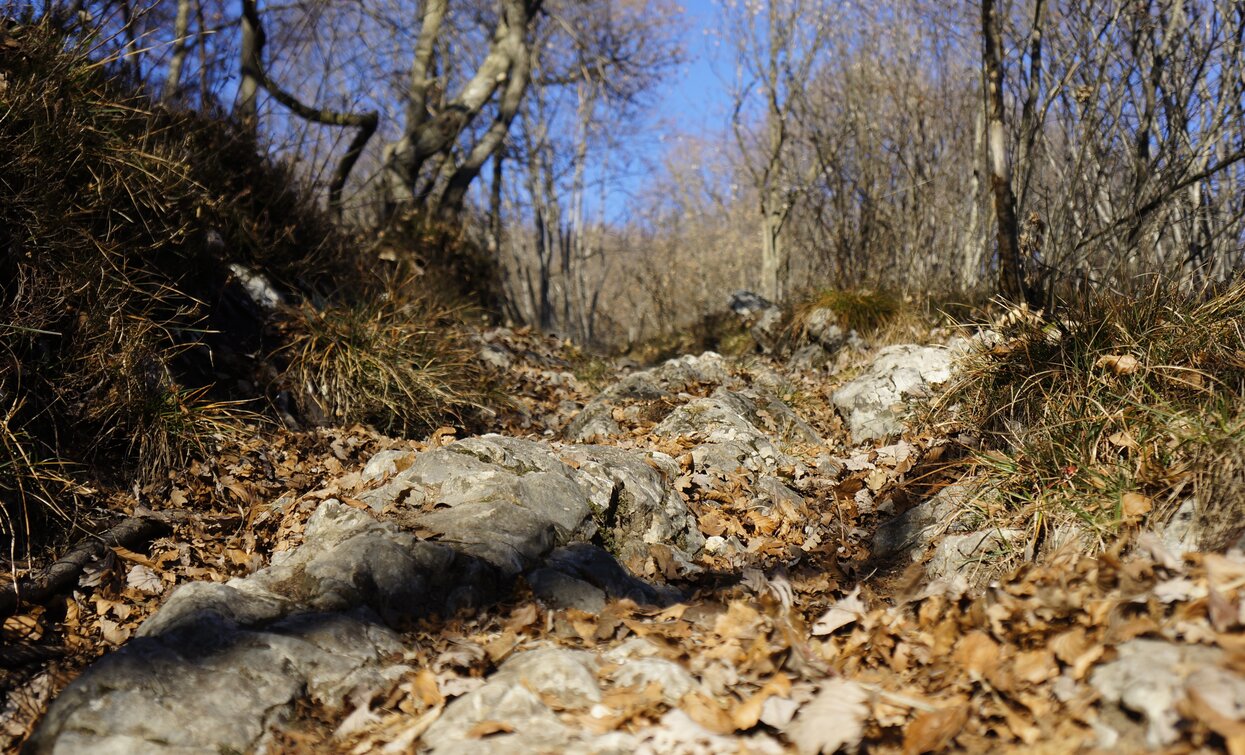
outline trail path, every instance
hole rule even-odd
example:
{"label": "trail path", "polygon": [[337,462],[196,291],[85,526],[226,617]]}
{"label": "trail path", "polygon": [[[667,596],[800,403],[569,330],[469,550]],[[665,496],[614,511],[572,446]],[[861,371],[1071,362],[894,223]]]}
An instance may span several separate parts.
{"label": "trail path", "polygon": [[[33,753],[284,752],[582,753],[877,752],[1193,749],[1245,751],[1244,562],[1202,553],[1182,559],[1158,536],[1139,537],[1127,554],[1081,555],[1075,530],[1048,533],[1040,542],[1001,524],[1001,503],[954,464],[972,440],[902,425],[907,407],[949,381],[964,340],[886,348],[834,373],[704,353],[626,375],[589,396],[545,339],[496,331],[486,337],[485,354],[510,372],[519,413],[497,420],[506,433],[459,439],[441,432],[426,442],[354,441],[369,450],[355,467],[347,435],[334,440],[343,460],[331,482],[299,494],[266,499],[252,489],[234,578],[198,578],[164,591],[159,556],[126,571],[130,594],[151,574],[154,613],[53,699],[29,745]],[[273,555],[247,562],[246,535],[271,538]],[[120,632],[126,623],[101,609]]]}

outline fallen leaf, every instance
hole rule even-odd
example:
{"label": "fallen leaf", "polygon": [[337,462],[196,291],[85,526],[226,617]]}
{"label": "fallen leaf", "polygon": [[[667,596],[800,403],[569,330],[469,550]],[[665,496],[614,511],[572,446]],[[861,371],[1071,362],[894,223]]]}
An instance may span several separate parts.
{"label": "fallen leaf", "polygon": [[967,721],[969,713],[969,705],[957,705],[930,712],[921,713],[909,724],[904,733],[903,751],[904,755],[919,755],[923,753],[945,750]]}
{"label": "fallen leaf", "polygon": [[1107,438],[1108,442],[1118,447],[1135,450],[1141,447],[1132,435],[1125,430],[1114,433]]}
{"label": "fallen leaf", "polygon": [[141,564],[134,564],[127,573],[127,586],[148,595],[159,595],[164,591],[165,585],[159,576],[151,569]]}
{"label": "fallen leaf", "polygon": [[1121,508],[1124,517],[1129,518],[1138,517],[1149,512],[1152,508],[1153,503],[1151,499],[1146,496],[1133,492],[1128,492],[1121,495]]}
{"label": "fallen leaf", "polygon": [[491,720],[485,720],[477,723],[468,730],[465,736],[470,739],[480,739],[494,734],[507,733],[512,733],[517,729],[511,724],[506,722]]}
{"label": "fallen leaf", "polygon": [[736,727],[732,716],[711,698],[697,692],[693,692],[684,696],[680,703],[679,707],[694,721],[712,732],[719,734],[728,734],[734,732]]}
{"label": "fallen leaf", "polygon": [[833,633],[837,629],[855,622],[866,613],[867,608],[859,596],[860,586],[858,585],[853,591],[833,605],[815,622],[811,632],[813,636],[822,636]]}
{"label": "fallen leaf", "polygon": [[984,632],[980,631],[974,631],[964,636],[956,645],[953,660],[965,669],[974,680],[987,679],[992,676],[998,668],[1001,659],[999,645]]}
{"label": "fallen leaf", "polygon": [[783,696],[789,693],[791,689],[791,681],[785,676],[780,675],[773,678],[732,712],[734,728],[741,731],[753,728],[761,718],[764,705],[773,696]]}
{"label": "fallen leaf", "polygon": [[132,633],[130,629],[106,618],[100,617],[98,623],[102,635],[106,641],[113,645],[121,645],[129,639]]}
{"label": "fallen leaf", "polygon": [[516,632],[531,626],[536,623],[539,616],[539,612],[535,603],[527,603],[513,611],[510,617],[506,622],[505,627],[509,630]]}
{"label": "fallen leaf", "polygon": [[864,725],[869,716],[866,690],[857,683],[843,679],[833,679],[823,684],[815,698],[803,706],[793,722],[784,732],[802,755],[832,754],[844,747],[854,747],[860,743],[864,734]]}
{"label": "fallen leaf", "polygon": [[1131,374],[1137,371],[1141,366],[1139,360],[1134,356],[1127,354],[1119,355],[1105,355],[1099,358],[1095,363],[1095,367],[1108,369],[1117,375],[1124,375]]}

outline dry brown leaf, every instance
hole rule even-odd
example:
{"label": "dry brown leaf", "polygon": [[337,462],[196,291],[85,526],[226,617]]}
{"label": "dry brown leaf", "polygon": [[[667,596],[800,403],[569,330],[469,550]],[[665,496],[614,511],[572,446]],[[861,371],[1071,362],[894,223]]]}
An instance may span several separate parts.
{"label": "dry brown leaf", "polygon": [[833,679],[823,683],[816,697],[803,706],[793,722],[784,732],[802,755],[832,754],[844,747],[854,747],[861,742],[869,715],[868,694],[859,684],[845,679]]}
{"label": "dry brown leaf", "polygon": [[763,620],[762,615],[755,609],[743,601],[737,600],[731,602],[726,613],[720,614],[714,624],[714,632],[721,637],[745,639],[755,637]]}
{"label": "dry brown leaf", "polygon": [[954,662],[964,668],[974,680],[979,679],[986,679],[992,676],[998,668],[1001,660],[1000,647],[987,633],[980,631],[974,631],[964,636],[956,645],[953,658]]}
{"label": "dry brown leaf", "polygon": [[680,702],[679,707],[694,721],[712,732],[719,734],[728,734],[734,732],[736,727],[732,716],[716,701],[698,692],[693,692],[684,696]]}
{"label": "dry brown leaf", "polygon": [[1057,677],[1059,673],[1059,669],[1052,652],[1048,649],[1043,648],[1035,650],[1018,652],[1011,666],[1013,673],[1018,680],[1027,683],[1036,685]]}
{"label": "dry brown leaf", "polygon": [[734,710],[732,714],[735,729],[743,731],[753,728],[760,720],[765,704],[771,697],[788,695],[791,689],[791,680],[782,674],[774,677]]}
{"label": "dry brown leaf", "polygon": [[1125,448],[1131,450],[1136,450],[1141,447],[1134,437],[1126,429],[1109,435],[1107,439],[1110,443],[1118,447]]}
{"label": "dry brown leaf", "polygon": [[444,703],[445,698],[441,691],[435,674],[426,667],[418,671],[408,684],[409,691],[421,701],[425,706],[437,706]]}
{"label": "dry brown leaf", "polygon": [[1147,513],[1152,509],[1153,503],[1149,497],[1133,492],[1128,492],[1121,495],[1121,507],[1124,518],[1130,518],[1139,517]]}
{"label": "dry brown leaf", "polygon": [[121,645],[130,638],[132,631],[129,627],[124,626],[117,622],[112,621],[106,618],[100,617],[97,621],[103,637],[107,642],[113,645]]}
{"label": "dry brown leaf", "polygon": [[1129,354],[1121,354],[1119,355],[1105,355],[1099,358],[1095,364],[1096,368],[1109,370],[1117,375],[1125,375],[1134,373],[1140,369],[1141,363],[1136,357]]}
{"label": "dry brown leaf", "polygon": [[921,713],[909,724],[904,733],[903,750],[904,755],[918,755],[929,752],[944,751],[966,723],[970,712],[968,705],[957,705],[930,712]]}
{"label": "dry brown leaf", "polygon": [[440,426],[430,436],[428,447],[431,449],[439,448],[455,441],[456,429],[448,426]]}
{"label": "dry brown leaf", "polygon": [[496,665],[509,656],[518,645],[520,640],[516,633],[510,629],[505,629],[502,633],[485,644],[484,648],[490,660]]}
{"label": "dry brown leaf", "polygon": [[34,641],[40,639],[42,632],[40,622],[36,617],[29,615],[10,616],[4,620],[0,634],[6,642],[14,642],[18,640]]}
{"label": "dry brown leaf", "polygon": [[160,595],[164,590],[165,586],[162,580],[153,570],[142,564],[136,564],[130,568],[127,577],[127,586],[147,595]]}
{"label": "dry brown leaf", "polygon": [[1090,640],[1084,628],[1076,627],[1057,636],[1050,641],[1048,646],[1063,663],[1071,667],[1075,679],[1079,680],[1083,678],[1088,669],[1104,652],[1103,646]]}
{"label": "dry brown leaf", "polygon": [[815,622],[811,632],[812,636],[822,636],[833,633],[837,629],[855,622],[866,613],[867,608],[859,596],[861,587],[857,585],[849,594],[834,604]]}
{"label": "dry brown leaf", "polygon": [[506,629],[516,632],[527,628],[535,624],[539,617],[539,611],[535,603],[527,603],[513,611],[505,624]]}
{"label": "dry brown leaf", "polygon": [[468,730],[465,736],[470,739],[480,739],[494,734],[507,733],[512,733],[516,731],[515,727],[511,724],[507,722],[491,720],[485,720],[477,723]]}

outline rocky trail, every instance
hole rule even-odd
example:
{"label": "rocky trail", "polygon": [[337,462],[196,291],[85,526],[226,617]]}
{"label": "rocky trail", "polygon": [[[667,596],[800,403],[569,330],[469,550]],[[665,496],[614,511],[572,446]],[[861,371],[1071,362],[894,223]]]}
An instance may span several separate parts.
{"label": "rocky trail", "polygon": [[387,439],[358,428],[271,440],[189,471],[165,502],[135,498],[132,508],[174,512],[199,496],[226,494],[233,507],[172,523],[170,532],[138,548],[113,547],[88,567],[64,605],[12,616],[5,624],[5,641],[59,651],[9,672],[2,730],[10,746],[48,753],[238,752],[627,753],[1042,751],[1245,751],[1245,559],[1183,550],[1179,529],[1143,532],[1099,550],[1078,529],[1057,527],[1036,538],[972,472],[973,435],[938,414],[910,421],[912,410],[947,384],[972,340],[935,331],[924,344],[844,351],[824,370],[810,362],[690,355],[616,377],[593,392],[571,372],[555,339],[496,330],[483,337],[483,355],[506,372],[516,410],[497,419],[498,433],[458,439],[448,427],[422,442]]}

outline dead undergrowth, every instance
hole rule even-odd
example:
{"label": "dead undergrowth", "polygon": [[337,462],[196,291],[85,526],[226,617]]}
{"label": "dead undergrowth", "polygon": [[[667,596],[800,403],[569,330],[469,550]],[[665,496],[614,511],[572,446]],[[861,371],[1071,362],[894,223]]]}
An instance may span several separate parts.
{"label": "dead undergrowth", "polygon": [[126,79],[119,61],[95,58],[91,39],[71,40],[39,24],[5,27],[0,48],[0,328],[0,546],[12,559],[24,556],[28,547],[56,545],[67,532],[97,530],[118,514],[109,505],[110,493],[137,485],[148,495],[168,495],[169,475],[228,446],[254,422],[347,425],[363,421],[397,434],[426,432],[446,422],[470,423],[490,397],[487,373],[475,362],[453,305],[442,302],[426,279],[400,277],[416,268],[334,224],[288,167],[272,161],[252,132],[212,115],[164,108]]}

